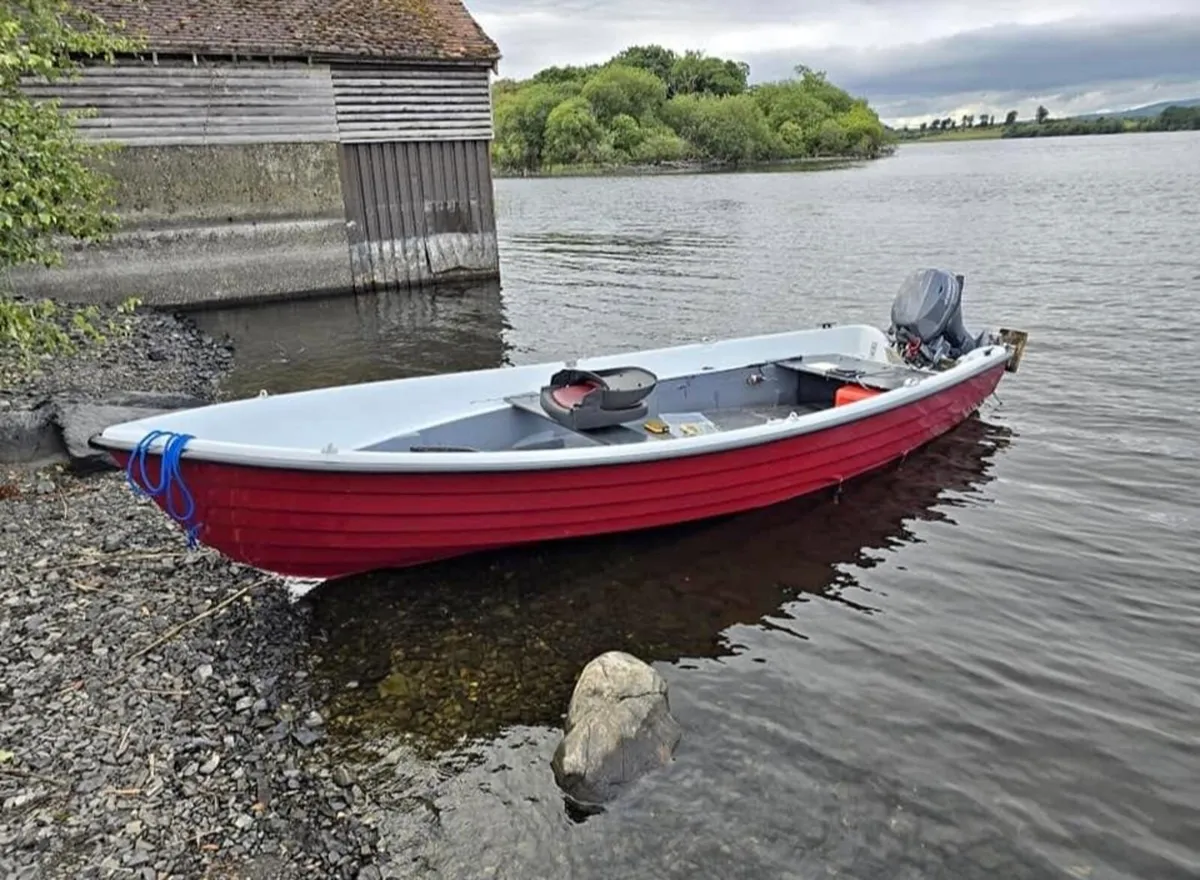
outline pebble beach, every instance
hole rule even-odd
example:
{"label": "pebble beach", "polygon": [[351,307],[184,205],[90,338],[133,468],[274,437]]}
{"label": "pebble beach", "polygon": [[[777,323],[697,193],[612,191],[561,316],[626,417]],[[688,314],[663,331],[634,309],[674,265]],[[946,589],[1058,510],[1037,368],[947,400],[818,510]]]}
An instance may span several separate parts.
{"label": "pebble beach", "polygon": [[[359,877],[388,877],[376,864],[378,834],[363,814],[370,809],[358,780],[327,751],[324,719],[316,706],[305,648],[309,608],[280,579],[228,562],[209,549],[188,550],[184,534],[147,499],[135,496],[120,471],[78,474],[64,462],[33,468],[0,465],[0,730],[0,875],[8,878]],[[57,393],[102,394],[115,390],[155,390],[220,399],[220,377],[232,361],[228,346],[204,337],[184,320],[154,312],[116,315],[104,315],[121,325],[104,343],[81,345],[75,354],[42,358],[34,370],[16,368],[11,355],[0,354],[0,396],[6,409],[30,405]]]}

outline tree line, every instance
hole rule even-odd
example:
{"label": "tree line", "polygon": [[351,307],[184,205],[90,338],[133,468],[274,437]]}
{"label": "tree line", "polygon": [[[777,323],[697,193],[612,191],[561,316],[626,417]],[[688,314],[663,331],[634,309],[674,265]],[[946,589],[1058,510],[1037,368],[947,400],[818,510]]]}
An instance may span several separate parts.
{"label": "tree line", "polygon": [[1035,137],[1122,133],[1131,132],[1200,130],[1200,107],[1169,106],[1156,116],[1144,117],[1131,117],[1111,116],[1092,119],[1068,118],[1044,120],[1039,124],[1014,125],[1003,133],[1003,137]]}
{"label": "tree line", "polygon": [[[1039,105],[1032,120],[1020,121],[1016,110],[1008,111],[997,135],[1003,138],[1021,138],[1154,131],[1200,130],[1200,107],[1169,106],[1156,116],[1143,117],[1103,116],[1095,118],[1068,117],[1056,119],[1051,117],[1046,107]],[[953,131],[965,133],[972,131],[980,132],[997,126],[996,115],[981,115],[965,114],[958,119],[946,117],[920,123],[917,128],[903,127],[896,135],[902,140],[917,139]]]}
{"label": "tree line", "polygon": [[680,54],[658,45],[631,46],[602,64],[549,67],[524,80],[500,79],[493,88],[495,129],[491,155],[498,170],[533,173],[550,167],[652,164],[692,161],[735,164],[829,156],[877,157],[893,139],[869,104],[831,83],[824,73],[798,64],[793,78],[750,86],[748,64],[689,51]]}

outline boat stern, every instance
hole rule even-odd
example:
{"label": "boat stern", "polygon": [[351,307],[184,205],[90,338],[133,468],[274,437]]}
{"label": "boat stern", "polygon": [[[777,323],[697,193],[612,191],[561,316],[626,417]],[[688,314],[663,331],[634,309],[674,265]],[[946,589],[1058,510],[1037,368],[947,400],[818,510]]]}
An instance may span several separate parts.
{"label": "boat stern", "polygon": [[996,334],[999,342],[1007,347],[1009,356],[1005,372],[1015,373],[1018,371],[1028,339],[1028,331],[1005,328],[1001,328]]}

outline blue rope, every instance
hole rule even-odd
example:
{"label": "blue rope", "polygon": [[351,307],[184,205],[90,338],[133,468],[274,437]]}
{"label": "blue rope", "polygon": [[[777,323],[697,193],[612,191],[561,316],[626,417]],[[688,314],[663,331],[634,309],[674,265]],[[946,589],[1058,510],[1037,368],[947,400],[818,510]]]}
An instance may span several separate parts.
{"label": "blue rope", "polygon": [[[175,433],[161,430],[154,430],[145,435],[132,451],[126,467],[127,481],[135,495],[158,498],[165,494],[165,511],[185,529],[189,548],[193,549],[197,546],[200,524],[191,522],[196,512],[194,499],[181,473],[180,463],[182,454],[192,435]],[[159,483],[152,485],[146,470],[146,459],[152,443],[160,437],[167,437],[161,455]],[[183,513],[177,509],[175,496],[170,490],[175,487],[185,507]],[[135,478],[135,465],[141,482]]]}

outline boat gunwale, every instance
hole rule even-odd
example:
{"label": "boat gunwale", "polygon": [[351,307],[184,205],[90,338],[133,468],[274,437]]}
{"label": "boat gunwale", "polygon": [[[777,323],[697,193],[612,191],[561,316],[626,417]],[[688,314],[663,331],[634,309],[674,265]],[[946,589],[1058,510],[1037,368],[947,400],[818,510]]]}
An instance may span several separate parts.
{"label": "boat gunwale", "polygon": [[[192,438],[185,449],[182,458],[227,465],[265,469],[355,473],[454,473],[459,474],[556,470],[655,463],[676,458],[694,457],[759,446],[844,425],[919,402],[1006,364],[1011,355],[1008,345],[993,343],[968,353],[955,366],[913,384],[846,405],[775,422],[661,442],[577,447],[564,450],[539,450],[458,452],[364,451],[357,449],[329,452],[309,448],[264,446]],[[119,430],[135,423],[112,426],[88,441],[93,447],[109,451],[130,452],[138,442],[120,437]],[[161,454],[166,441],[159,441],[149,447],[150,454]]]}

